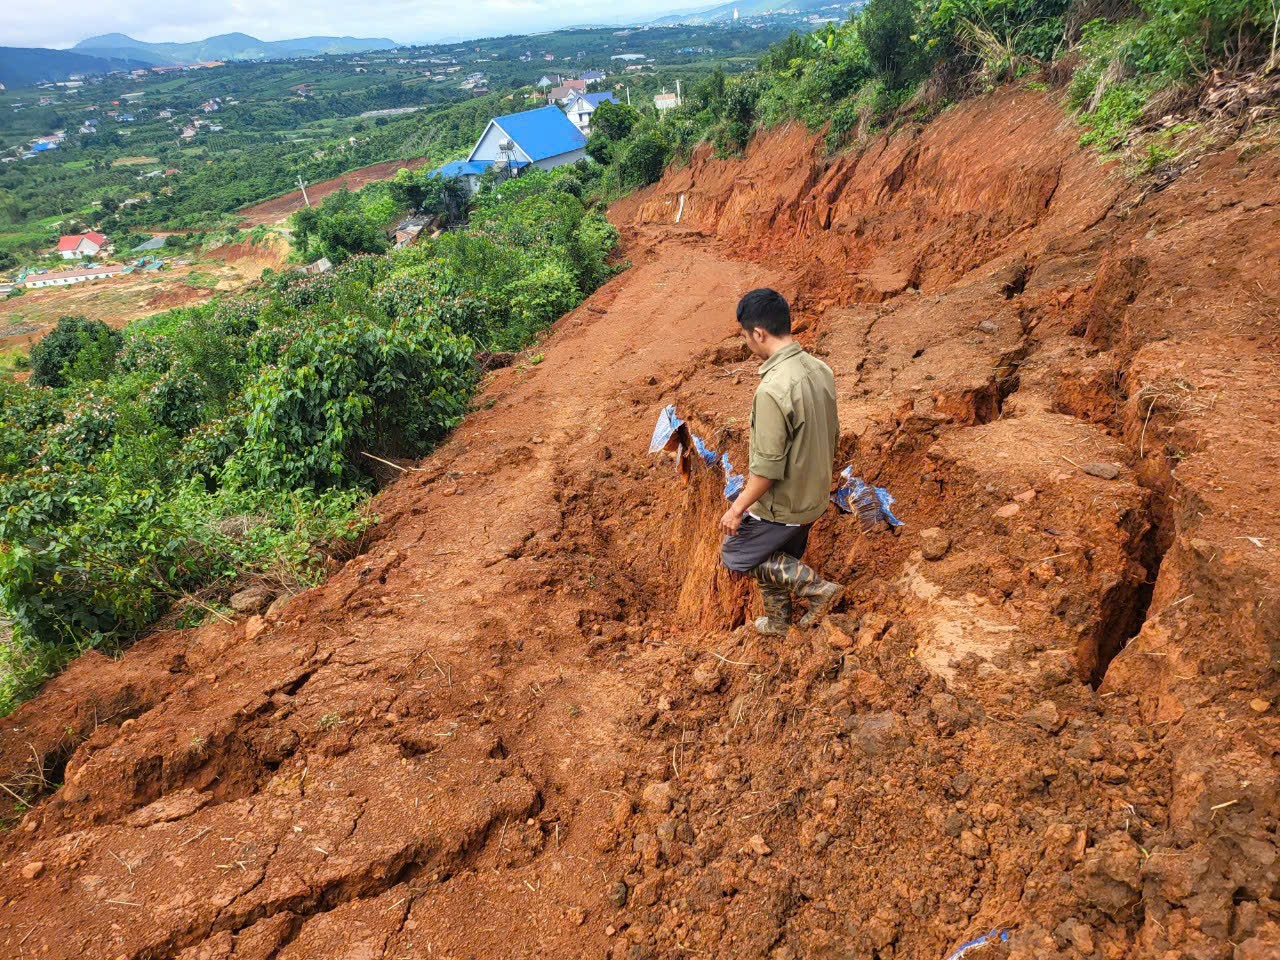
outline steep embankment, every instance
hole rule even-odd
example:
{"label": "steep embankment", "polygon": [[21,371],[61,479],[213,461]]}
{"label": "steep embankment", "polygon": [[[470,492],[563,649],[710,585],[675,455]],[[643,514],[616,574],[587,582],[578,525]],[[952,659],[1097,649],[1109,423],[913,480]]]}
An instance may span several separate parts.
{"label": "steep embankment", "polygon": [[[1010,926],[1013,957],[1264,957],[1275,943],[1278,605],[1277,420],[1278,151],[1256,146],[1211,156],[1158,194],[1142,195],[1074,144],[1075,132],[1045,96],[1008,92],[958,107],[927,127],[828,162],[802,131],[760,137],[742,161],[705,156],[615,210],[638,264],[557,325],[539,364],[496,373],[486,409],[377,502],[383,521],[365,554],[269,619],[147,638],[117,664],[90,654],[5,723],[0,751],[8,786],[41,799],[4,840],[0,945],[5,955],[218,958],[529,956],[935,957],[991,926]],[[821,629],[763,643],[740,629],[747,594],[715,572],[717,478],[698,471],[687,488],[643,451],[658,408],[674,401],[712,444],[741,456],[753,371],[736,337],[731,308],[742,290],[765,283],[793,297],[807,344],[837,369],[845,459],[896,494],[905,532],[866,534],[833,510],[814,533],[815,562],[853,585],[846,612]]]}

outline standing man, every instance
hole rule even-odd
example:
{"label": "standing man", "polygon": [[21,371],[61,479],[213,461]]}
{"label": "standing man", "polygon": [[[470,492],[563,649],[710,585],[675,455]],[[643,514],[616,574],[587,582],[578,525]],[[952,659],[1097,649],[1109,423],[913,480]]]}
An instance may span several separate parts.
{"label": "standing man", "polygon": [[823,580],[802,561],[811,525],[825,511],[830,493],[835,452],[839,432],[833,374],[826,364],[807,353],[792,337],[790,311],[786,300],[774,290],[761,288],[747,292],[738,305],[737,318],[752,353],[763,359],[751,412],[749,473],[744,488],[722,518],[722,562],[731,570],[752,574],[759,584],[766,616],[755,620],[755,629],[762,634],[785,635],[790,627],[792,595],[808,600],[809,608],[799,625],[812,626],[828,613],[843,592],[843,585]]}

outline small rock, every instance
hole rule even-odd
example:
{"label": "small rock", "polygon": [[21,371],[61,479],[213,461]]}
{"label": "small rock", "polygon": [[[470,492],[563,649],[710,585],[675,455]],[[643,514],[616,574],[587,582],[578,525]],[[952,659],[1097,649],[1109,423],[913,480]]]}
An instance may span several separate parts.
{"label": "small rock", "polygon": [[977,325],[977,329],[982,332],[988,334],[993,334],[997,333],[999,329],[998,325],[993,321],[988,319],[981,322]]}
{"label": "small rock", "polygon": [[760,834],[755,834],[748,841],[748,845],[752,852],[761,856],[766,856],[771,854],[771,849]]}
{"label": "small rock", "polygon": [[1083,955],[1088,956],[1094,952],[1094,944],[1089,927],[1075,918],[1068,918],[1060,923],[1054,931],[1054,935],[1061,946],[1071,945]]}
{"label": "small rock", "polygon": [[23,877],[29,880],[33,880],[40,876],[44,869],[44,863],[41,861],[33,861],[25,864],[21,871]]}
{"label": "small rock", "polygon": [[1106,480],[1114,480],[1119,476],[1120,472],[1119,467],[1111,463],[1097,462],[1085,463],[1081,468],[1084,473],[1096,477]]}
{"label": "small rock", "polygon": [[1271,705],[1270,701],[1260,698],[1255,698],[1250,701],[1250,708],[1258,713],[1264,713],[1269,709]]}
{"label": "small rock", "polygon": [[230,598],[229,603],[233,610],[242,614],[257,614],[263,612],[274,597],[274,593],[265,586],[257,585],[233,594]]}
{"label": "small rock", "polygon": [[627,902],[629,893],[627,885],[624,881],[620,880],[612,884],[608,892],[608,896],[610,900],[616,907],[621,908],[625,906]]}
{"label": "small rock", "polygon": [[959,845],[961,854],[970,859],[978,859],[986,857],[991,850],[988,843],[971,830],[962,830],[960,837]]}
{"label": "small rock", "polygon": [[567,912],[567,916],[570,921],[579,927],[584,924],[587,918],[587,913],[585,909],[581,907],[574,906],[569,908]]}
{"label": "small rock", "polygon": [[270,621],[278,620],[283,614],[284,610],[295,594],[290,593],[284,593],[274,599],[267,608],[265,615],[266,619]]}
{"label": "small rock", "polygon": [[1009,503],[999,508],[994,512],[994,516],[998,518],[1005,519],[1011,518],[1017,515],[1021,509],[1019,503]]}
{"label": "small rock", "polygon": [[1049,700],[1043,700],[1024,715],[1025,719],[1049,733],[1056,733],[1063,725],[1063,721],[1055,704]]}
{"label": "small rock", "polygon": [[643,789],[641,798],[645,807],[656,812],[665,813],[670,810],[673,802],[673,791],[670,782],[655,782],[648,785]]}
{"label": "small rock", "polygon": [[253,641],[265,630],[266,622],[262,616],[258,615],[254,615],[246,622],[245,633],[245,637],[246,641]]}
{"label": "small rock", "polygon": [[947,552],[951,544],[950,537],[939,528],[930,528],[920,532],[920,541],[922,554],[925,559],[931,561],[940,560]]}
{"label": "small rock", "polygon": [[692,678],[694,687],[702,693],[713,693],[721,686],[722,678],[719,669],[712,663],[706,662],[701,664],[694,670]]}
{"label": "small rock", "polygon": [[1013,498],[1013,500],[1019,503],[1026,503],[1034,500],[1037,494],[1034,489],[1029,488],[1017,494]]}

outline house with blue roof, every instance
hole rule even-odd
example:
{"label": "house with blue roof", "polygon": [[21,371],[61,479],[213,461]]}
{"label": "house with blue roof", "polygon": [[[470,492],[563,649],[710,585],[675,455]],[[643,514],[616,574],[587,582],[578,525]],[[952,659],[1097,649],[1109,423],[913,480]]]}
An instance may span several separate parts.
{"label": "house with blue roof", "polygon": [[603,102],[619,103],[618,98],[612,93],[585,93],[575,95],[565,108],[565,114],[578,130],[585,135],[589,135],[590,119],[593,112]]}
{"label": "house with blue roof", "polygon": [[449,163],[433,171],[433,175],[462,178],[474,192],[478,187],[479,176],[493,167],[514,172],[530,167],[544,170],[576,162],[585,156],[586,137],[557,106],[548,106],[495,118],[491,120],[466,160]]}

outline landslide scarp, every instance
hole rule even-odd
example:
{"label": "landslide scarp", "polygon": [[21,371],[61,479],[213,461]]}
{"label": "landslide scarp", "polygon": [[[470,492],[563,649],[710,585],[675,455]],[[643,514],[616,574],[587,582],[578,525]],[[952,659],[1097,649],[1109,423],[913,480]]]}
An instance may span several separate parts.
{"label": "landslide scarp", "polygon": [[[85,660],[5,723],[0,752],[14,776],[33,753],[55,775],[66,726],[75,734],[64,775],[3,839],[0,953],[57,957],[609,956],[939,957],[993,926],[1012,931],[1005,951],[1017,958],[1262,957],[1276,940],[1277,546],[1277,302],[1267,281],[1280,255],[1276,149],[1218,153],[1139,203],[1135,186],[1076,145],[1076,133],[1044,95],[1009,91],[959,105],[935,122],[830,160],[801,129],[765,134],[738,160],[698,152],[688,166],[613,209],[638,263],[556,326],[539,362],[492,372],[485,405],[416,472],[380,495],[381,526],[368,551],[275,620],[153,636],[118,661]],[[718,568],[721,477],[697,468],[686,486],[668,460],[644,452],[658,411],[671,402],[709,444],[743,464],[754,370],[737,338],[732,307],[745,288],[774,285],[796,303],[802,342],[837,371],[843,464],[894,494],[902,531],[865,530],[833,509],[814,527],[811,561],[850,586],[847,604],[821,628],[766,642],[742,628],[757,602],[750,584]]]}

